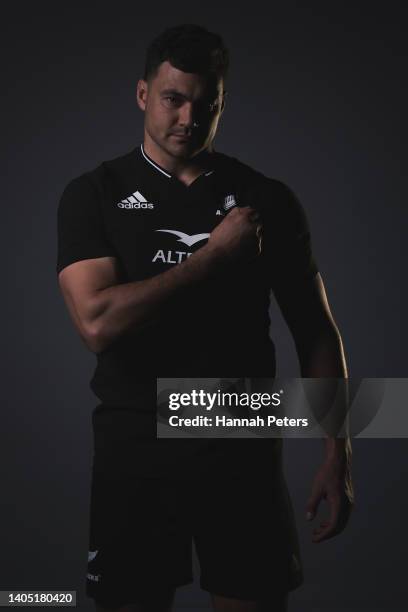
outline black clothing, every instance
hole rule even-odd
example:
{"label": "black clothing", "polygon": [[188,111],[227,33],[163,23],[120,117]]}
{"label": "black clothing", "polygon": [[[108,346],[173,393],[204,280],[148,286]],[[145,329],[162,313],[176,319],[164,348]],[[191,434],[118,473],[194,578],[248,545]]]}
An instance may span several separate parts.
{"label": "black clothing", "polygon": [[233,205],[254,207],[260,211],[264,228],[263,256],[236,268],[236,272],[213,279],[179,298],[159,321],[136,333],[125,333],[97,355],[97,366],[90,386],[102,403],[145,409],[155,397],[156,377],[275,376],[275,355],[273,343],[269,336],[269,292],[287,277],[300,281],[318,271],[311,252],[309,231],[302,207],[290,190],[281,182],[268,178],[235,159],[219,153],[207,154],[208,169],[188,187],[150,159],[140,146],[127,154],[107,162],[71,181],[63,192],[58,211],[58,251],[57,272],[75,261],[106,256],[116,257],[121,265],[123,283],[147,279],[176,265],[205,244],[209,234]]}
{"label": "black clothing", "polygon": [[[159,589],[191,581],[191,542],[194,537],[201,566],[201,586],[213,592],[230,597],[255,599],[272,591],[284,606],[285,593],[302,583],[302,573],[292,508],[282,471],[282,439],[156,439],[156,378],[207,377],[275,377],[275,350],[269,335],[269,293],[283,283],[300,283],[318,272],[311,251],[309,230],[302,207],[291,191],[282,182],[268,178],[235,159],[219,153],[206,155],[207,169],[188,187],[154,162],[140,146],[128,154],[107,162],[71,181],[63,192],[58,211],[58,272],[75,261],[109,256],[117,258],[123,283],[145,280],[175,266],[205,244],[207,237],[233,206],[251,206],[260,212],[263,225],[263,251],[259,257],[179,295],[158,322],[148,326],[141,332],[126,332],[97,356],[97,366],[90,386],[101,402],[93,412],[94,449],[87,593],[108,608],[136,601],[145,586]],[[180,524],[180,515],[188,522]]]}
{"label": "black clothing", "polygon": [[103,607],[117,609],[124,605],[137,602],[144,598],[150,602],[158,594],[192,582],[192,541],[195,546],[200,566],[200,586],[205,590],[226,597],[253,600],[266,598],[275,603],[274,610],[282,611],[287,592],[298,587],[303,579],[298,540],[289,495],[279,468],[275,466],[267,477],[262,479],[246,478],[221,482],[208,479],[185,483],[171,479],[122,478],[117,476],[111,479],[94,472],[92,482],[86,593]]}

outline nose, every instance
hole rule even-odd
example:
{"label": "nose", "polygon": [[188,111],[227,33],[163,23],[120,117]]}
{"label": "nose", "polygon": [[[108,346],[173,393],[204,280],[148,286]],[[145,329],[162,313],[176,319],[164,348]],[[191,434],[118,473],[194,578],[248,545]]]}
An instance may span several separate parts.
{"label": "nose", "polygon": [[194,123],[194,114],[193,104],[187,101],[179,108],[179,125],[185,127],[191,128]]}

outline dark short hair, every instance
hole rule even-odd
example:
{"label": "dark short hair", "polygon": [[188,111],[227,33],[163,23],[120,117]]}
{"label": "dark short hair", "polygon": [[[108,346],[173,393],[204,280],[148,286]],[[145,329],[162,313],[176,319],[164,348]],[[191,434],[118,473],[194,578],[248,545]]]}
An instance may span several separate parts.
{"label": "dark short hair", "polygon": [[229,61],[229,54],[220,35],[211,32],[200,26],[193,24],[185,24],[166,29],[150,43],[147,50],[144,74],[143,78],[147,81],[155,75],[161,63],[168,61],[176,68],[185,72],[207,75],[215,75],[217,79],[221,78],[225,81],[227,76]]}

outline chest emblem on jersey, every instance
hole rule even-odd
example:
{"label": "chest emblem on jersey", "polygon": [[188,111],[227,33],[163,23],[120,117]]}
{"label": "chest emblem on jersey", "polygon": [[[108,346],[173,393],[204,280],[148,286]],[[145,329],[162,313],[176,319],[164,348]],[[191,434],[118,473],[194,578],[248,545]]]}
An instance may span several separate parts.
{"label": "chest emblem on jersey", "polygon": [[224,198],[223,208],[224,211],[228,211],[229,210],[233,207],[237,205],[237,203],[234,195],[232,194],[228,195]]}
{"label": "chest emblem on jersey", "polygon": [[216,216],[226,216],[226,213],[231,209],[236,206],[237,206],[237,203],[234,194],[230,194],[226,196],[225,195],[221,208],[216,210]]}
{"label": "chest emblem on jersey", "polygon": [[189,235],[180,231],[165,229],[159,229],[158,232],[166,232],[178,236],[177,242],[181,242],[187,246],[191,246],[201,241],[209,238],[210,234],[208,233],[202,233],[193,235]]}
{"label": "chest emblem on jersey", "polygon": [[154,204],[146,199],[139,191],[135,191],[134,193],[120,201],[117,205],[119,208],[126,209],[154,209]]}

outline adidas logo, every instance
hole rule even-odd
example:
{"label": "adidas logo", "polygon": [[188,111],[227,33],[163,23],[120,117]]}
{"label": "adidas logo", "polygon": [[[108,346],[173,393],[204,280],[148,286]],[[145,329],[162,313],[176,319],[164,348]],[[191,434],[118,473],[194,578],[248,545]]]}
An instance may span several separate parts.
{"label": "adidas logo", "polygon": [[120,208],[131,209],[154,209],[154,204],[147,201],[145,197],[138,191],[136,191],[131,195],[121,201],[116,205]]}

